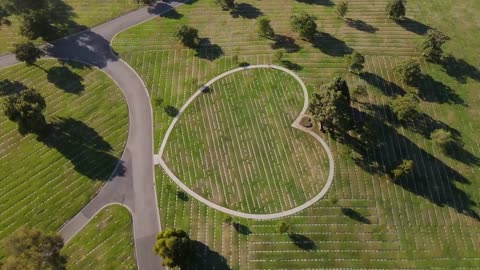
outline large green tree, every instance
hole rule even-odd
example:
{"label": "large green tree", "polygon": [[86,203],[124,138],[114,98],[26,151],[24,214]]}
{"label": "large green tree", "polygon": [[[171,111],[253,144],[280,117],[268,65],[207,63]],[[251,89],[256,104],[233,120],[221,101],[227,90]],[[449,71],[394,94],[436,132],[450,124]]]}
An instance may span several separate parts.
{"label": "large green tree", "polygon": [[42,113],[42,112],[46,107],[46,103],[43,97],[38,92],[33,89],[25,89],[16,94],[11,95],[6,98],[3,105],[3,113],[12,121],[17,122],[19,131],[23,134],[31,132],[38,133],[44,130],[46,126],[46,120]]}
{"label": "large green tree", "polygon": [[321,85],[317,91],[313,94],[313,98],[309,105],[309,110],[312,114],[315,120],[320,122],[322,130],[325,130],[329,132],[333,132],[336,130],[343,130],[347,129],[351,121],[350,114],[350,96],[348,86],[345,80],[340,77],[336,77],[331,83]]}
{"label": "large green tree", "polygon": [[198,30],[192,27],[185,25],[181,25],[177,30],[175,34],[175,37],[184,45],[188,47],[193,48],[197,46],[199,42]]}
{"label": "large green tree", "polygon": [[216,5],[220,6],[224,11],[234,11],[236,7],[235,0],[214,0]]}
{"label": "large green tree", "polygon": [[402,0],[390,0],[387,5],[386,7],[386,11],[389,17],[390,18],[394,20],[399,20],[403,18],[406,14],[406,9],[404,4]]}
{"label": "large green tree", "polygon": [[16,44],[14,45],[14,49],[13,53],[15,54],[17,60],[24,62],[29,66],[35,64],[35,63],[38,59],[44,55],[44,52],[36,47],[33,43],[29,42],[23,42],[25,43]]}
{"label": "large green tree", "polygon": [[44,233],[38,230],[21,227],[3,242],[6,257],[1,268],[3,270],[21,270],[46,270],[65,269],[66,258],[60,253],[64,245],[63,239],[59,235],[47,233]]}
{"label": "large green tree", "polygon": [[433,62],[437,62],[441,60],[441,57],[443,52],[442,47],[447,40],[450,38],[440,31],[435,29],[428,30],[425,38],[421,44],[420,43],[419,49],[423,56],[428,60]]}
{"label": "large green tree", "polygon": [[275,37],[275,33],[270,23],[271,23],[270,18],[269,20],[266,16],[262,16],[257,19],[257,30],[260,36],[272,39]]}
{"label": "large green tree", "polygon": [[305,39],[311,41],[313,40],[315,35],[317,31],[317,26],[316,22],[317,18],[313,15],[309,14],[305,12],[300,13],[302,14],[291,15],[291,26],[293,31],[299,33],[300,36]]}
{"label": "large green tree", "polygon": [[193,243],[186,232],[182,230],[173,228],[166,228],[165,230],[156,235],[156,242],[154,248],[154,252],[162,257],[163,261],[163,265],[170,267],[182,266],[186,266],[190,260],[193,253]]}
{"label": "large green tree", "polygon": [[413,59],[411,59],[399,64],[399,65],[394,68],[394,71],[399,75],[401,80],[406,84],[412,86],[416,86],[421,78],[422,78],[422,74],[420,66],[418,61]]}
{"label": "large green tree", "polygon": [[419,103],[418,98],[413,94],[409,93],[401,97],[399,97],[395,99],[391,102],[391,108],[393,112],[399,121],[403,121],[404,122],[413,120],[417,112],[417,108]]}

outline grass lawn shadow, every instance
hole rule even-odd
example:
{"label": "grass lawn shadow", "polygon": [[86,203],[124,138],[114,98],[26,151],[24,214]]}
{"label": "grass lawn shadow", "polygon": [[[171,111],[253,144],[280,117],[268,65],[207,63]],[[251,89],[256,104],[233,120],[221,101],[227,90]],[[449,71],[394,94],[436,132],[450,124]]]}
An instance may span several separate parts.
{"label": "grass lawn shadow", "polygon": [[317,33],[312,41],[312,45],[317,48],[322,52],[330,56],[338,57],[342,57],[348,54],[351,54],[353,50],[343,41],[338,39],[335,37],[327,33]]}
{"label": "grass lawn shadow", "polygon": [[371,224],[371,221],[358,212],[352,209],[353,208],[343,207],[345,208],[341,208],[341,212],[345,215],[352,219],[365,224]]}
{"label": "grass lawn shadow", "polygon": [[332,6],[336,5],[330,0],[295,0],[298,2],[313,5],[331,6]]}
{"label": "grass lawn shadow", "polygon": [[399,21],[397,21],[397,24],[406,30],[414,33],[418,35],[423,35],[427,33],[427,31],[431,29],[432,28],[422,23],[406,17],[404,17],[403,20]]}
{"label": "grass lawn shadow", "polygon": [[369,33],[374,33],[378,31],[378,28],[371,25],[362,20],[347,18],[345,21],[347,25],[360,31],[361,31]]}
{"label": "grass lawn shadow", "polygon": [[246,19],[255,19],[263,15],[262,11],[256,7],[250,4],[246,3],[238,3],[236,7],[236,10],[231,13],[234,18],[236,18],[240,17]]}
{"label": "grass lawn shadow", "polygon": [[23,90],[27,89],[27,86],[22,83],[18,81],[12,81],[8,79],[5,79],[0,81],[0,97],[3,96],[5,96],[13,94],[18,93]]}
{"label": "grass lawn shadow", "polygon": [[108,152],[112,150],[111,145],[107,142],[92,128],[81,121],[71,118],[58,117],[49,123],[46,131],[42,134],[38,135],[37,140],[49,147],[55,149],[71,162],[77,172],[93,180],[108,181],[118,163],[117,174],[125,173],[125,168],[122,168],[122,163],[119,164],[119,159]]}
{"label": "grass lawn shadow", "polygon": [[189,265],[180,269],[208,269],[229,270],[231,269],[227,262],[226,258],[217,252],[212,250],[205,244],[199,241],[193,240],[193,246],[194,252],[193,259],[191,260]]}
{"label": "grass lawn shadow", "polygon": [[50,68],[47,72],[47,80],[51,83],[53,83],[56,87],[61,89],[68,93],[75,93],[77,94],[85,89],[85,88],[82,82],[83,78],[77,74],[71,71],[67,66],[56,67],[58,66]]}
{"label": "grass lawn shadow", "polygon": [[388,96],[396,96],[403,95],[406,93],[401,87],[394,83],[390,81],[388,81],[381,77],[376,74],[368,72],[364,72],[360,74],[360,77],[370,85],[371,85],[377,88],[384,94]]}
{"label": "grass lawn shadow", "polygon": [[[480,221],[480,216],[472,209],[478,205],[464,190],[460,189],[455,183],[469,184],[471,182],[461,174],[442,161],[418,146],[408,138],[396,130],[393,117],[388,113],[382,114],[378,113],[373,115],[353,108],[352,111],[355,119],[359,119],[358,126],[362,125],[367,122],[371,123],[372,131],[372,136],[385,143],[375,147],[366,147],[356,140],[348,138],[342,142],[352,148],[359,156],[353,158],[354,162],[363,169],[368,172],[374,174],[388,175],[390,171],[405,159],[414,161],[414,167],[411,174],[394,182],[406,190],[418,195],[441,207],[447,206],[452,208],[459,212]],[[428,128],[427,134],[432,129]]]}
{"label": "grass lawn shadow", "polygon": [[288,53],[293,53],[298,51],[301,49],[300,46],[295,43],[295,39],[294,38],[283,35],[275,35],[274,39],[274,43],[271,44],[271,48],[275,50],[276,49],[283,49]]}
{"label": "grass lawn shadow", "polygon": [[290,233],[288,236],[293,243],[298,247],[303,250],[312,251],[317,249],[317,246],[315,242],[306,236],[301,234],[295,233]]}
{"label": "grass lawn shadow", "polygon": [[468,63],[463,59],[458,59],[451,55],[447,55],[449,56],[444,57],[440,63],[443,69],[447,74],[455,79],[459,82],[463,84],[467,83],[467,78],[470,78],[478,82],[480,81],[480,70],[476,67]]}

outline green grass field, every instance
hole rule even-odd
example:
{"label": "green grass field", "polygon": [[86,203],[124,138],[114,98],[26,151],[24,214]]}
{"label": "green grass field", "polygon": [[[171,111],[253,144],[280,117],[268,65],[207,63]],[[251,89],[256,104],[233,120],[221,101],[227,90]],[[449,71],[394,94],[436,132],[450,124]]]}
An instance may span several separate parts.
{"label": "green grass field", "polygon": [[[140,7],[136,0],[104,0],[100,1],[96,0],[88,0],[84,1],[80,0],[60,0],[51,2],[57,4],[57,6],[55,14],[63,18],[61,23],[69,24],[69,28],[65,34],[76,32],[84,27],[91,27],[102,23]],[[11,26],[3,25],[0,29],[0,44],[3,44],[0,48],[0,54],[4,54],[10,52],[12,49],[14,44],[25,40],[19,33],[20,19],[16,17],[11,17],[10,19],[12,23]],[[37,40],[37,43],[41,43],[41,40]]]}
{"label": "green grass field", "polygon": [[[211,269],[214,264],[219,268],[227,264],[234,269],[392,268],[443,269],[478,269],[480,265],[479,248],[480,158],[480,148],[477,136],[480,129],[478,85],[480,80],[478,50],[480,43],[480,24],[476,14],[480,7],[476,0],[464,1],[460,4],[452,0],[429,1],[425,0],[408,0],[406,20],[399,25],[385,17],[385,0],[365,1],[349,0],[348,22],[338,19],[334,12],[334,1],[256,1],[250,0],[240,1],[240,11],[235,17],[221,10],[210,0],[201,0],[182,6],[160,18],[149,21],[120,34],[113,42],[114,49],[142,76],[153,99],[163,99],[162,106],[154,106],[155,145],[159,145],[171,119],[164,111],[165,105],[180,108],[201,84],[243,62],[254,64],[270,64],[275,50],[282,48],[288,51],[285,58],[289,67],[297,72],[310,88],[317,82],[325,82],[337,74],[346,77],[351,88],[359,84],[368,85],[368,95],[352,104],[356,125],[362,125],[366,120],[373,121],[380,146],[377,150],[365,153],[356,152],[346,145],[324,135],[334,154],[336,167],[334,182],[326,198],[336,197],[339,203],[333,206],[325,199],[308,209],[285,220],[293,224],[294,237],[276,234],[273,226],[279,221],[236,220],[249,229],[240,230],[223,224],[224,214],[208,208],[193,199],[185,200],[171,191],[174,184],[159,167],[156,171],[158,195],[162,226],[173,226],[187,230],[192,237],[208,246],[199,252],[204,255],[197,265],[196,269]],[[393,71],[394,66],[411,57],[417,57],[416,46],[428,28],[439,28],[452,38],[445,48],[446,54],[451,53],[450,62],[441,65],[421,62],[422,70],[427,75],[418,90],[403,85]],[[410,126],[400,125],[385,107],[394,97],[413,91],[419,91],[421,120]],[[316,14],[321,34],[314,43],[304,41],[291,31],[289,17],[303,10]],[[465,146],[452,156],[445,155],[428,137],[432,127],[448,128],[460,136]],[[198,29],[203,42],[198,50],[185,49],[173,37],[176,28],[184,23]],[[260,38],[255,31],[255,18],[262,14],[269,16],[276,33],[284,37],[281,44]],[[406,157],[415,161],[414,173],[398,184],[389,181],[386,171]],[[367,56],[366,68],[363,76],[349,75],[343,57],[352,48]],[[215,109],[199,105],[201,112]]]}
{"label": "green grass field", "polygon": [[303,108],[304,94],[298,82],[290,75],[282,71],[258,69],[239,72],[228,76],[216,82],[190,105],[181,117],[169,139],[165,159],[177,176],[195,191],[211,201],[228,208],[250,213],[276,213],[299,206],[318,194],[325,184],[329,171],[329,163],[325,152],[319,142],[309,135],[291,126]]}
{"label": "green grass field", "polygon": [[136,269],[134,253],[131,215],[126,209],[121,206],[116,205],[114,206],[109,206],[99,212],[63,249],[63,253],[67,256],[68,260],[67,269]]}
{"label": "green grass field", "polygon": [[[38,66],[26,67],[23,63],[0,70],[0,80],[8,79],[12,82],[16,81],[37,90],[45,99],[47,106],[44,114],[50,123],[48,135],[39,137],[33,134],[24,136],[20,135],[14,122],[8,120],[2,113],[0,119],[0,240],[22,225],[55,232],[65,222],[75,215],[92,197],[105,181],[109,179],[123,150],[126,139],[128,124],[127,105],[121,92],[105,73],[95,69],[67,62],[63,65],[54,60],[40,60]],[[8,93],[1,92],[0,99],[2,103]]]}

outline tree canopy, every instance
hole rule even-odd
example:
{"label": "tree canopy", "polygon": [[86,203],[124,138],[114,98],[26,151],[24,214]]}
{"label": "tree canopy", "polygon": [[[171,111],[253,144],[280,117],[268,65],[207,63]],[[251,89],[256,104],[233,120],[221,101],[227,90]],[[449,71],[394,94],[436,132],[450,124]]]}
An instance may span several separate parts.
{"label": "tree canopy", "polygon": [[188,47],[193,48],[197,46],[199,42],[198,30],[192,27],[185,25],[181,25],[177,30],[175,34],[175,36],[183,45]]}
{"label": "tree canopy", "polygon": [[342,1],[340,3],[336,4],[336,11],[337,15],[341,18],[344,18],[348,11],[348,2]]}
{"label": "tree canopy", "polygon": [[417,112],[417,108],[419,103],[418,98],[413,94],[409,93],[401,97],[399,97],[395,99],[391,102],[391,107],[393,112],[399,121],[408,121],[413,120],[414,117]]}
{"label": "tree canopy", "polygon": [[38,59],[44,55],[44,52],[36,47],[33,43],[29,42],[24,42],[26,43],[15,44],[14,47],[14,51],[13,51],[15,55],[17,60],[24,62],[29,66],[34,64]]}
{"label": "tree canopy", "polygon": [[4,241],[4,249],[7,256],[1,268],[2,270],[13,269],[39,270],[56,269],[65,269],[66,258],[60,254],[61,250],[64,245],[63,239],[59,235],[44,233],[38,230],[22,227]]}
{"label": "tree canopy", "polygon": [[219,6],[225,11],[234,11],[236,7],[235,0],[215,0],[215,4]]}
{"label": "tree canopy", "polygon": [[165,230],[156,235],[156,242],[153,250],[156,254],[160,255],[163,259],[163,265],[170,267],[182,266],[186,266],[188,263],[190,258],[193,254],[193,244],[191,240],[186,232],[182,230],[173,228],[166,228]]}
{"label": "tree canopy", "polygon": [[356,51],[355,51],[351,54],[346,56],[347,61],[348,63],[349,71],[355,73],[359,74],[363,69],[364,68],[365,58],[364,56]]}
{"label": "tree canopy", "polygon": [[413,59],[411,59],[402,63],[395,67],[394,71],[399,75],[401,80],[406,84],[412,86],[416,86],[422,76],[422,73],[418,61]]}
{"label": "tree canopy", "polygon": [[340,77],[336,77],[331,83],[321,85],[318,90],[318,91],[313,94],[313,98],[309,105],[309,110],[312,114],[315,120],[320,122],[323,130],[324,129],[329,132],[333,132],[337,129],[341,130],[345,130],[348,126],[350,122],[350,96],[348,86],[345,80]]}
{"label": "tree canopy", "polygon": [[300,13],[302,14],[291,16],[291,26],[293,31],[299,33],[300,36],[305,39],[311,41],[313,40],[315,35],[317,31],[317,26],[316,22],[317,18],[313,15],[309,14],[305,12]]}
{"label": "tree canopy", "polygon": [[387,13],[390,19],[399,20],[403,18],[406,14],[406,9],[404,4],[402,0],[390,0],[387,5],[386,8]]}
{"label": "tree canopy", "polygon": [[12,121],[17,122],[19,130],[22,134],[32,132],[37,133],[42,131],[46,126],[46,120],[42,113],[42,112],[46,107],[46,103],[43,97],[38,92],[33,89],[25,89],[16,94],[11,95],[6,98],[3,105],[3,113]]}
{"label": "tree canopy", "polygon": [[278,233],[282,234],[289,233],[290,231],[290,225],[288,223],[284,222],[282,222],[278,223],[275,227],[275,231]]}
{"label": "tree canopy", "polygon": [[398,180],[404,176],[409,174],[412,170],[414,165],[414,162],[411,160],[402,160],[402,161],[397,167],[393,169],[391,173],[394,180],[394,181]]}
{"label": "tree canopy", "polygon": [[443,53],[442,47],[447,40],[450,38],[440,31],[436,29],[429,29],[427,32],[426,37],[420,45],[419,49],[423,56],[429,61],[436,62],[440,61],[441,57]]}
{"label": "tree canopy", "polygon": [[275,37],[275,34],[273,29],[270,23],[271,23],[270,19],[264,16],[262,16],[257,19],[257,30],[260,36],[272,39]]}

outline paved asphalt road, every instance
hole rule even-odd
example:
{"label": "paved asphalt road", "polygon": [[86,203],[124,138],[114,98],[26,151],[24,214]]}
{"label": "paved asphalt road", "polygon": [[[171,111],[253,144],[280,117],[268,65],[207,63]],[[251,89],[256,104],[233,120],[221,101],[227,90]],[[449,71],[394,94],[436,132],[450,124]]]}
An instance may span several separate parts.
{"label": "paved asphalt road", "polygon": [[[127,207],[132,214],[136,260],[138,269],[144,270],[163,269],[160,258],[151,251],[155,241],[155,236],[160,230],[159,216],[155,191],[153,159],[153,122],[149,96],[143,82],[130,66],[116,56],[112,51],[110,43],[114,36],[123,30],[147,20],[159,16],[184,2],[178,1],[171,1],[167,3],[158,2],[154,5],[140,9],[88,30],[78,33],[43,46],[49,57],[74,60],[98,67],[109,75],[121,89],[127,101],[129,112],[129,131],[125,149],[120,162],[111,180],[107,182],[94,199],[87,204],[79,213],[62,227],[60,231],[66,242],[70,240],[96,213],[109,204],[121,204]],[[18,63],[14,55],[0,56],[0,68],[9,66]]]}

